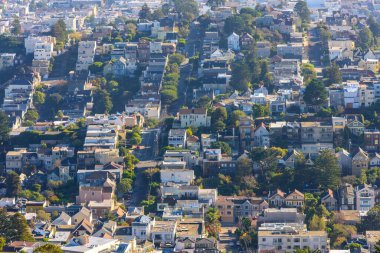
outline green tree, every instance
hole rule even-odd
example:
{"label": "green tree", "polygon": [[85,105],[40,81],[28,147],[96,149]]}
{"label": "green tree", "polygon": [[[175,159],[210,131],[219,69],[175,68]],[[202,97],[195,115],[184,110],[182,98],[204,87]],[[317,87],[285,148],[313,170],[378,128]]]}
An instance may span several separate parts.
{"label": "green tree", "polygon": [[221,152],[224,154],[230,155],[232,154],[232,150],[230,146],[226,142],[218,141],[217,142],[213,142],[211,145],[211,148],[216,149],[221,149]]}
{"label": "green tree", "polygon": [[230,84],[235,90],[242,91],[247,91],[250,86],[251,86],[250,82],[252,77],[251,71],[249,69],[248,65],[243,61],[237,61],[232,64],[231,69],[232,67],[232,74]]}
{"label": "green tree", "polygon": [[38,107],[45,103],[45,97],[46,97],[44,93],[40,91],[36,91],[33,96],[33,102],[36,107]]}
{"label": "green tree", "polygon": [[0,144],[1,144],[8,139],[10,130],[8,123],[9,125],[9,120],[7,115],[2,111],[0,111]]}
{"label": "green tree", "polygon": [[117,184],[117,191],[120,195],[124,195],[125,194],[129,191],[132,190],[132,180],[128,178],[125,178],[120,180],[120,183]]}
{"label": "green tree", "polygon": [[51,27],[51,32],[52,36],[56,37],[58,43],[59,42],[66,42],[67,38],[68,38],[68,34],[64,20],[60,19]]}
{"label": "green tree", "polygon": [[0,253],[3,249],[3,248],[6,244],[6,239],[5,238],[1,236],[0,239]]}
{"label": "green tree", "polygon": [[374,36],[375,37],[379,37],[380,35],[380,25],[373,16],[370,16],[367,20],[367,24],[369,25],[369,29],[370,29]]}
{"label": "green tree", "polygon": [[359,227],[361,231],[374,230],[380,230],[380,205],[376,205],[367,212],[367,216],[364,217]]}
{"label": "green tree", "polygon": [[253,166],[252,162],[249,158],[243,157],[237,160],[236,170],[236,174],[235,175],[239,183],[240,182],[241,182],[243,178],[247,176],[251,176],[253,171]]}
{"label": "green tree", "polygon": [[37,218],[42,221],[51,221],[51,216],[48,212],[47,214],[44,210],[38,210],[37,213]]}
{"label": "green tree", "polygon": [[374,246],[375,250],[375,253],[380,253],[380,240],[378,241],[377,242]]}
{"label": "green tree", "polygon": [[7,174],[6,179],[6,184],[7,188],[6,191],[6,195],[9,197],[16,197],[20,195],[21,191],[21,184],[19,175],[15,172],[13,171],[11,171]]}
{"label": "green tree", "polygon": [[218,209],[214,207],[210,207],[206,212],[205,221],[206,229],[208,233],[209,236],[217,238],[221,228],[220,217],[221,219],[220,213]]}
{"label": "green tree", "polygon": [[139,135],[141,134],[139,134],[135,132],[136,133],[133,133],[129,141],[130,144],[133,145],[137,145],[141,144],[142,140],[141,136]]}
{"label": "green tree", "polygon": [[325,87],[321,81],[316,79],[313,79],[306,88],[304,94],[304,101],[309,105],[319,106],[324,104],[326,101],[328,97],[328,95],[327,91]]}
{"label": "green tree", "polygon": [[216,122],[212,125],[213,132],[214,131],[219,132],[224,130],[226,128],[226,124],[222,121],[218,121]]}
{"label": "green tree", "polygon": [[142,6],[142,7],[140,11],[139,12],[139,18],[142,19],[151,20],[152,18],[152,14],[150,9],[146,3]]}
{"label": "green tree", "polygon": [[63,252],[60,247],[61,246],[50,244],[47,244],[40,246],[36,248],[33,252],[36,253],[63,253]]}
{"label": "green tree", "polygon": [[313,216],[309,224],[309,229],[312,231],[316,231],[325,230],[326,226],[326,224],[324,218],[316,215],[313,215]]}
{"label": "green tree", "polygon": [[173,89],[165,88],[165,86],[163,90],[161,90],[161,99],[163,103],[167,105],[172,103],[178,99],[177,88]]}
{"label": "green tree", "polygon": [[37,111],[35,110],[29,109],[24,116],[25,120],[29,120],[35,122],[39,119],[39,115]]}
{"label": "green tree", "polygon": [[229,124],[232,128],[233,127],[237,128],[239,125],[239,120],[242,118],[246,117],[246,115],[243,111],[239,110],[234,110],[229,116],[229,120],[228,118]]}
{"label": "green tree", "polygon": [[12,28],[11,30],[12,34],[16,35],[20,35],[22,31],[21,30],[21,26],[19,18],[15,18],[12,23]]}
{"label": "green tree", "polygon": [[374,42],[373,34],[372,34],[371,30],[367,27],[365,27],[359,32],[357,40],[357,45],[365,51],[371,48]]}
{"label": "green tree", "polygon": [[169,63],[172,64],[177,64],[175,65],[179,66],[185,61],[186,57],[184,55],[177,53],[170,55],[169,58]]}
{"label": "green tree", "polygon": [[104,113],[108,114],[111,110],[113,106],[113,104],[111,98],[111,97],[108,91],[103,89],[97,89],[95,93],[94,98],[93,112],[101,114]]}
{"label": "green tree", "polygon": [[228,116],[227,111],[225,107],[218,107],[212,112],[211,119],[212,124],[217,123],[215,122],[221,121],[223,122],[227,120]]}
{"label": "green tree", "polygon": [[254,104],[252,107],[252,115],[255,119],[256,118],[262,117],[269,116],[270,112],[269,108],[269,104],[265,105],[265,106],[258,104]]}
{"label": "green tree", "polygon": [[24,241],[34,241],[34,239],[32,235],[31,234],[29,226],[28,228],[27,222],[25,218],[22,214],[19,213],[15,213],[10,219],[10,227],[7,229],[11,229],[16,233],[12,236],[14,236],[14,239],[10,238],[11,240]]}
{"label": "green tree", "polygon": [[294,10],[301,19],[303,23],[308,23],[310,20],[310,10],[309,10],[306,2],[304,1],[298,1],[294,8]]}
{"label": "green tree", "polygon": [[337,64],[336,63],[332,63],[331,66],[326,69],[326,76],[328,79],[327,81],[328,85],[335,84],[340,84],[342,81],[342,76],[339,68]]}
{"label": "green tree", "polygon": [[95,62],[91,65],[90,65],[89,69],[92,74],[98,74],[102,73],[103,69],[103,63],[101,62]]}
{"label": "green tree", "polygon": [[334,189],[339,185],[341,175],[340,171],[340,167],[339,167],[337,158],[334,153],[334,152],[327,150],[323,150],[317,158],[315,162],[315,169],[316,175],[309,175],[309,177],[317,176],[318,181],[322,188],[327,189],[327,188]]}
{"label": "green tree", "polygon": [[314,65],[310,63],[305,63],[303,64],[302,65],[302,75],[304,79],[304,84],[307,85],[311,82],[311,80],[315,79],[317,76],[316,77],[316,72],[314,68]]}

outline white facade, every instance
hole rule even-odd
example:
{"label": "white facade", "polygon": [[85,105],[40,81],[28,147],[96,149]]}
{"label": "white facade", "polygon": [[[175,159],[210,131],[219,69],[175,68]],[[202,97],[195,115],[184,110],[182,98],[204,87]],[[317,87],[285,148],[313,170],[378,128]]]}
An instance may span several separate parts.
{"label": "white facade", "polygon": [[30,37],[25,38],[24,42],[26,51],[26,54],[34,53],[34,51],[36,43],[41,42],[52,43],[53,45],[57,42],[56,41],[55,37],[47,36],[40,36],[36,37],[32,36],[28,36]]}
{"label": "white facade", "polygon": [[76,65],[76,70],[79,71],[87,70],[90,65],[94,62],[94,58],[96,50],[96,41],[81,41],[80,43],[79,41],[78,53],[78,57]]}
{"label": "white facade", "polygon": [[184,169],[164,169],[160,171],[161,179],[161,183],[167,183],[171,182],[174,183],[190,185],[191,182],[195,179],[194,170]]}
{"label": "white facade", "polygon": [[228,40],[228,49],[235,51],[239,51],[240,49],[240,39],[239,35],[235,34],[237,33],[233,33],[228,37],[227,42]]}
{"label": "white facade", "polygon": [[34,60],[49,60],[52,58],[53,50],[53,43],[49,42],[38,42],[35,44],[34,51]]}

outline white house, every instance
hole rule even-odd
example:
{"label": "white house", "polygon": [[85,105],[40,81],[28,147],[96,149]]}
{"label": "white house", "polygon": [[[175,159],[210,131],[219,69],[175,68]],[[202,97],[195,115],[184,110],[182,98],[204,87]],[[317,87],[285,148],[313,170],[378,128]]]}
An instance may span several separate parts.
{"label": "white house", "polygon": [[168,140],[168,145],[172,147],[185,148],[186,146],[187,133],[186,129],[172,129],[169,131]]}
{"label": "white house", "polygon": [[365,185],[360,185],[356,187],[355,186],[356,205],[356,209],[360,212],[366,212],[370,210],[371,208],[375,206],[375,191],[373,187],[369,185],[363,184]]}
{"label": "white house", "polygon": [[257,147],[269,147],[270,145],[270,141],[269,132],[264,124],[262,124],[255,130],[254,137],[254,146]]}
{"label": "white house", "polygon": [[211,123],[211,117],[207,115],[207,109],[203,108],[197,108],[195,109],[180,109],[179,114],[179,118],[181,126],[181,128],[186,128],[191,126],[198,127],[209,127]]}
{"label": "white house", "polygon": [[150,238],[150,235],[152,227],[155,221],[150,218],[151,217],[144,215],[142,215],[138,217],[132,222],[132,235],[136,237],[138,241],[139,240],[145,240]]}
{"label": "white house", "polygon": [[228,42],[228,49],[235,51],[239,51],[240,49],[240,36],[233,32],[228,38],[227,40]]}
{"label": "white house", "polygon": [[194,170],[186,169],[161,169],[160,172],[161,179],[161,183],[167,183],[171,182],[173,183],[190,185],[191,182],[195,179]]}

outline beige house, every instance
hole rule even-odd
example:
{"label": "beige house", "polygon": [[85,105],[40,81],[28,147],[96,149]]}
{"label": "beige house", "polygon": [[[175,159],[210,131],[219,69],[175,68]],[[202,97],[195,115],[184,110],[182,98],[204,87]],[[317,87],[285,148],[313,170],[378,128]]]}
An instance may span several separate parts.
{"label": "beige house", "polygon": [[304,194],[297,190],[292,191],[290,194],[286,196],[285,201],[287,207],[294,207],[299,208],[303,206],[304,204],[305,199]]}
{"label": "beige house", "polygon": [[367,153],[359,147],[359,151],[356,154],[352,159],[352,175],[359,176],[360,176],[362,171],[368,169],[369,161],[369,157]]}

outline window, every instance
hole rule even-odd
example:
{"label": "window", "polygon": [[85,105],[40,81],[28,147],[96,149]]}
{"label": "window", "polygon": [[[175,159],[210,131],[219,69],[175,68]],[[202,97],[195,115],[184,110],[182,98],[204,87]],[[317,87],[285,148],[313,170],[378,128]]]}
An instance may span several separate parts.
{"label": "window", "polygon": [[262,241],[265,242],[266,240],[266,238],[262,238]]}
{"label": "window", "polygon": [[294,238],[294,242],[300,242],[300,238]]}

